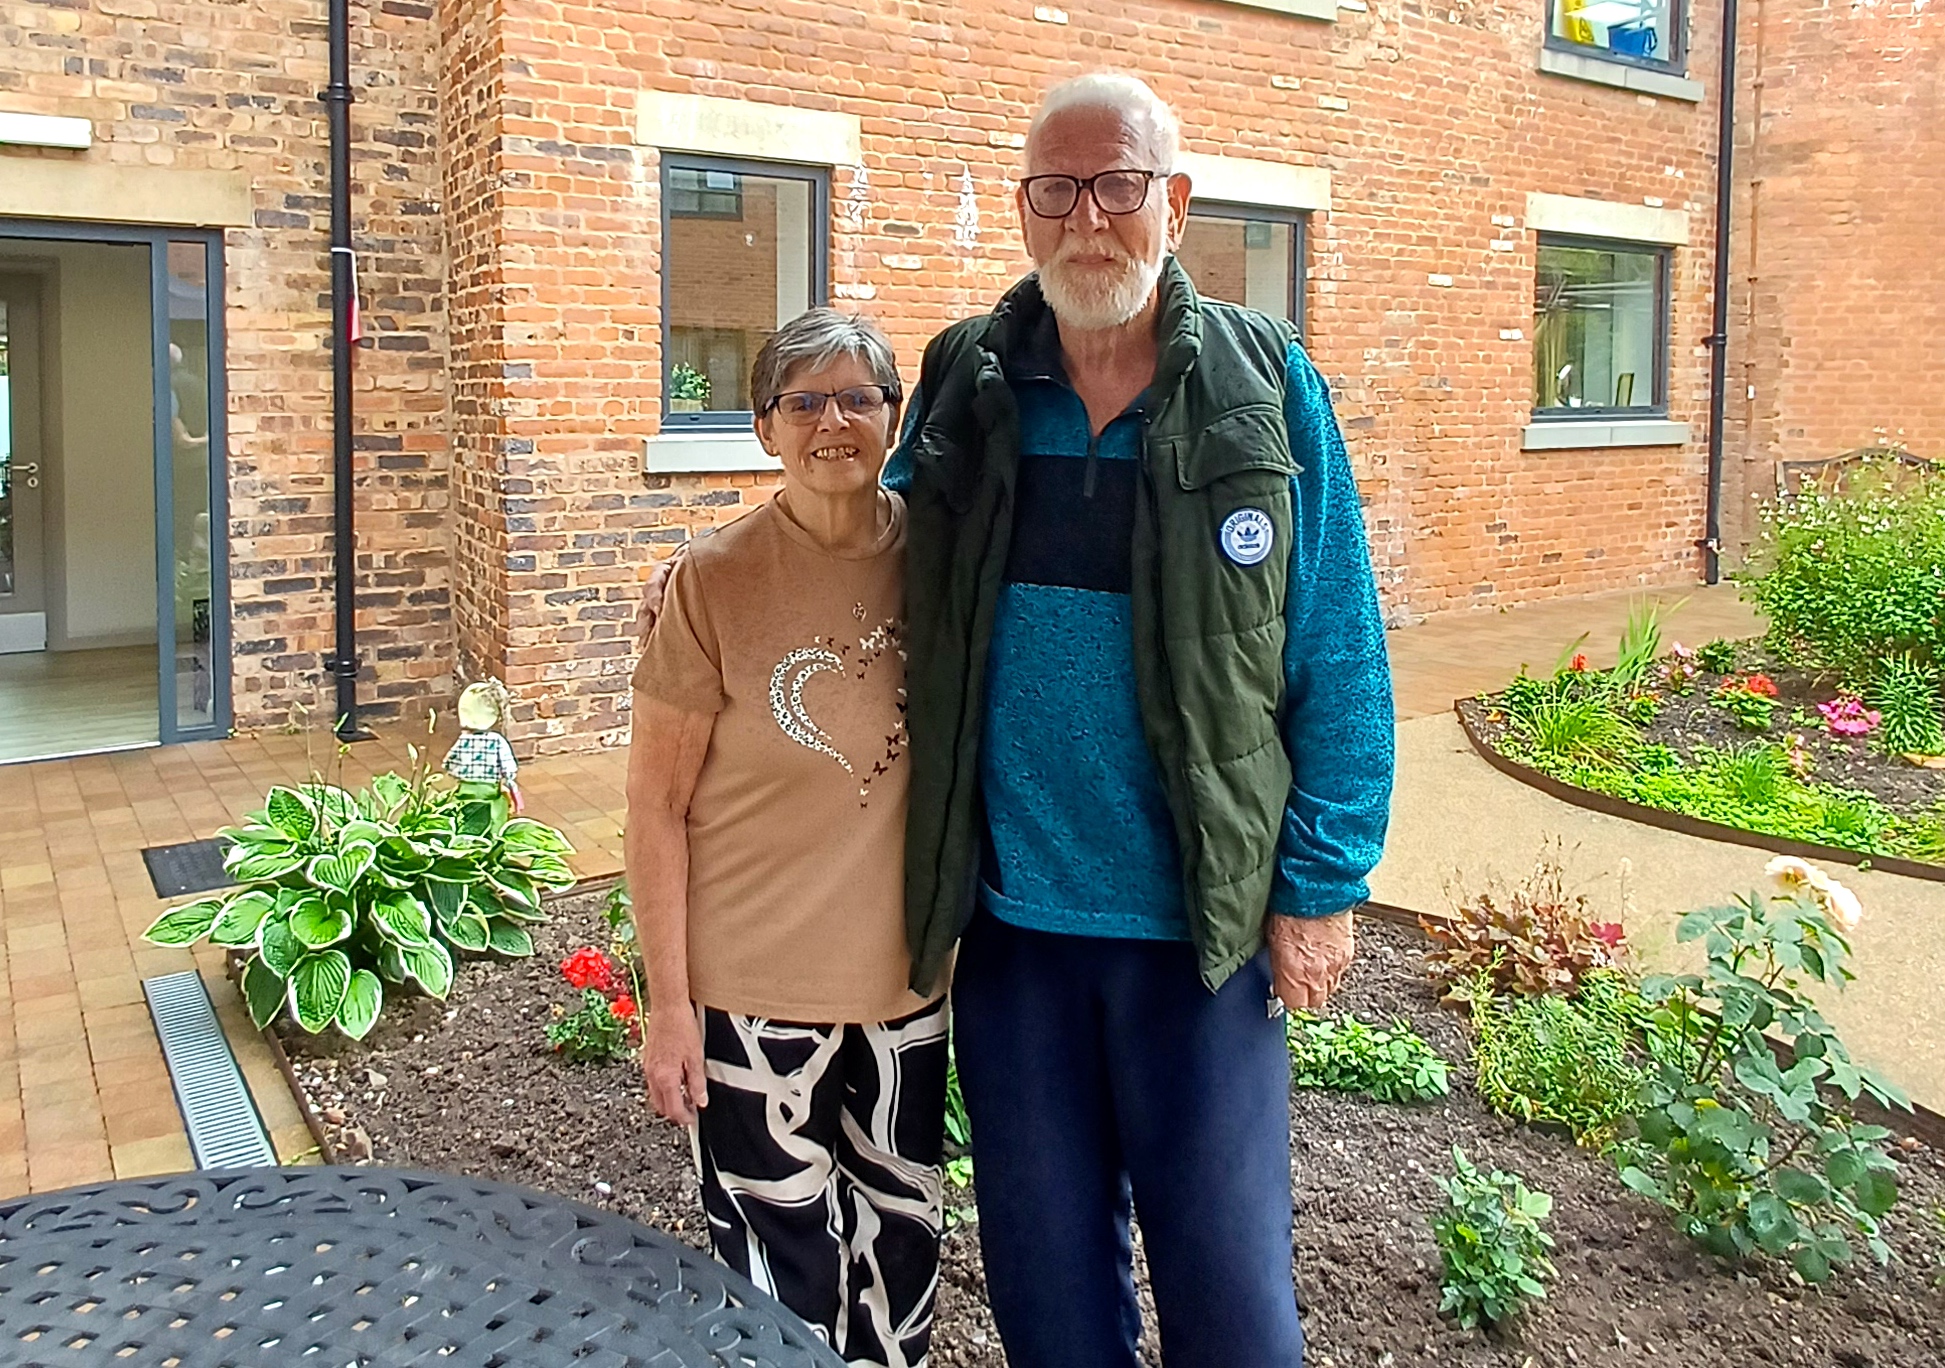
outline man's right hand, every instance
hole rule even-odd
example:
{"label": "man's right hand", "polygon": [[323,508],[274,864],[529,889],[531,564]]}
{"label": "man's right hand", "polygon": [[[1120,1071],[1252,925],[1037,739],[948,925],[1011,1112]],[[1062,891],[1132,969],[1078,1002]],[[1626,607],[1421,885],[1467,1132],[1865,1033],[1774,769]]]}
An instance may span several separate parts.
{"label": "man's right hand", "polygon": [[648,1012],[641,1060],[650,1100],[662,1116],[685,1126],[696,1124],[697,1110],[708,1103],[700,1027],[692,1008],[685,1004]]}

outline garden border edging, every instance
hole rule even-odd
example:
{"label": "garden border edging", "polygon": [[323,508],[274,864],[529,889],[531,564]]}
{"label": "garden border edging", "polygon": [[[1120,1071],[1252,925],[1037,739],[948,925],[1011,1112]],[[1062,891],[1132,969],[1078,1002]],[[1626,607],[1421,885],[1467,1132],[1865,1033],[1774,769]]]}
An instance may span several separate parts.
{"label": "garden border edging", "polygon": [[1553,798],[1595,812],[1699,838],[1736,844],[1809,860],[1842,863],[1874,871],[1945,883],[1945,867],[1890,855],[1873,855],[1749,830],[1636,803],[1572,785],[1505,756],[1480,732],[1466,705],[1480,706],[1477,699],[1463,698],[1454,701],[1453,710],[1474,751],[1497,771]]}

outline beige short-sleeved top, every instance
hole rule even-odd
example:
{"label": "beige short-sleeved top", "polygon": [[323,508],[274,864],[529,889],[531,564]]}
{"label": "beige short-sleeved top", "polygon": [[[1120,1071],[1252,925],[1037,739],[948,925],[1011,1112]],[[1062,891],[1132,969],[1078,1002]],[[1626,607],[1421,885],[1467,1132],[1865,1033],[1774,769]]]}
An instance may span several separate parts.
{"label": "beige short-sleeved top", "polygon": [[680,709],[717,715],[688,814],[690,993],[697,1002],[727,1011],[805,1023],[879,1022],[907,1015],[930,1001],[912,992],[903,908],[903,848],[908,778],[901,612],[905,508],[895,494],[888,529],[865,554],[847,558],[825,551],[790,516],[784,494],[694,544],[669,578],[662,614],[648,635],[633,686]]}

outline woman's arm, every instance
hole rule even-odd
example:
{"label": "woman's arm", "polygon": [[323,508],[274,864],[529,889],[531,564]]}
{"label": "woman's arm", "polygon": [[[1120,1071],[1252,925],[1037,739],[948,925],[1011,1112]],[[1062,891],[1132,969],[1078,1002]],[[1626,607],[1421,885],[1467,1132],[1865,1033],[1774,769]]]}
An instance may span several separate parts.
{"label": "woman's arm", "polygon": [[696,1108],[707,1105],[700,1031],[691,1005],[687,964],[688,871],[687,814],[714,725],[714,714],[681,710],[645,692],[635,692],[627,786],[625,865],[638,944],[643,958],[649,997],[642,1060],[650,1099],[663,1116],[686,1125],[696,1122]]}

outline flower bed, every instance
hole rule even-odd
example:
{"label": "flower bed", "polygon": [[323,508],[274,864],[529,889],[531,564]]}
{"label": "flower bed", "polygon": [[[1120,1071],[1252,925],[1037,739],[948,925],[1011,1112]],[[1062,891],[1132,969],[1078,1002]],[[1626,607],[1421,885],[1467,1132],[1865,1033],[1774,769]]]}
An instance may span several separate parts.
{"label": "flower bed", "polygon": [[[1495,1116],[1477,1094],[1461,1015],[1439,1006],[1422,970],[1425,942],[1414,933],[1366,920],[1357,961],[1332,1009],[1378,1023],[1400,1021],[1450,1061],[1448,1096],[1429,1102],[1390,1105],[1350,1093],[1298,1090],[1291,1095],[1298,1277],[1313,1365],[1462,1363],[1467,1365],[1713,1363],[1929,1368],[1945,1359],[1945,1293],[1934,1284],[1945,1260],[1945,1161],[1920,1145],[1893,1149],[1901,1200],[1882,1225],[1896,1261],[1881,1269],[1864,1259],[1818,1290],[1804,1287],[1773,1260],[1726,1271],[1673,1231],[1662,1209],[1622,1188],[1614,1167],[1563,1138]],[[547,1045],[544,1026],[580,999],[559,968],[576,948],[608,942],[599,894],[555,901],[529,961],[460,963],[448,1001],[408,998],[393,1004],[362,1043],[285,1029],[284,1040],[302,1086],[344,1159],[442,1169],[536,1186],[651,1222],[702,1246],[705,1236],[685,1132],[652,1116],[634,1063],[566,1065]],[[1559,1272],[1547,1295],[1507,1337],[1460,1330],[1439,1316],[1440,1266],[1427,1218],[1445,1200],[1436,1180],[1451,1172],[1455,1144],[1482,1170],[1511,1169],[1552,1198],[1550,1256]],[[970,1189],[948,1191],[957,1216],[946,1238],[934,1363],[999,1368],[1004,1361],[986,1309]]]}
{"label": "flower bed", "polygon": [[1544,681],[1523,676],[1504,691],[1457,704],[1470,733],[1495,754],[1573,788],[1743,831],[1869,858],[1890,857],[1945,871],[1945,769],[1883,749],[1883,714],[1835,688],[1827,675],[1785,665],[1757,643],[1715,643],[1699,652],[1677,647],[1632,682],[1617,682],[1613,674],[1569,667]]}

